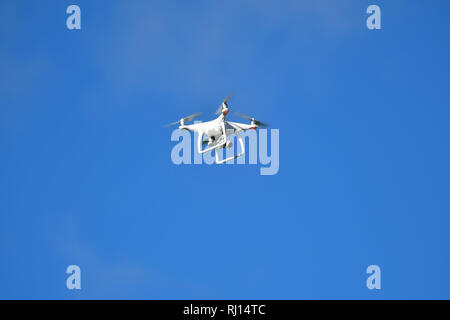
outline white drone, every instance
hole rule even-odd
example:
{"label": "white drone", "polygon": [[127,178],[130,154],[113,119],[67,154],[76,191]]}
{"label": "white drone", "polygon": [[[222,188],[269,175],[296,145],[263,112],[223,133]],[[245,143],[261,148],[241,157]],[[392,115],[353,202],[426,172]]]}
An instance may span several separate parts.
{"label": "white drone", "polygon": [[[181,119],[166,126],[167,127],[179,124],[179,129],[194,132],[198,132],[198,150],[199,154],[202,154],[215,149],[216,164],[221,164],[239,157],[245,154],[245,147],[240,132],[251,129],[255,130],[259,127],[267,127],[268,125],[252,118],[241,113],[236,113],[240,116],[246,119],[250,120],[250,124],[246,124],[234,122],[226,121],[226,117],[229,112],[228,103],[230,96],[227,96],[221,104],[215,114],[220,114],[217,118],[211,121],[188,125],[184,125],[186,121],[191,121],[201,114],[197,113]],[[223,148],[231,148],[233,145],[231,141],[227,140],[227,136],[231,135],[235,133],[238,138],[241,148],[241,152],[237,155],[221,160],[219,160],[218,151]],[[204,144],[209,145],[203,151],[202,148]],[[203,135],[207,136],[208,140],[203,140]]]}

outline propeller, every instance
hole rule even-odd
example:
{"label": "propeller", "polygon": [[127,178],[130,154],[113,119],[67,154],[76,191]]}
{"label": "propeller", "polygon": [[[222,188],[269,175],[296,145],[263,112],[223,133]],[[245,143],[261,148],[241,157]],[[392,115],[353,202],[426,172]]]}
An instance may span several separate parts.
{"label": "propeller", "polygon": [[230,93],[223,101],[220,105],[215,113],[216,114],[220,114],[222,111],[223,104],[228,107],[227,102],[231,99],[232,95]]}
{"label": "propeller", "polygon": [[183,125],[185,121],[191,121],[200,115],[202,113],[197,113],[193,114],[187,117],[183,118],[180,120],[176,122],[171,123],[165,126],[166,127],[168,127],[183,123]]}
{"label": "propeller", "polygon": [[267,127],[270,126],[266,123],[260,122],[262,121],[255,120],[255,118],[248,116],[239,112],[236,113],[236,114],[241,117],[247,119],[251,121],[251,122],[259,127]]}

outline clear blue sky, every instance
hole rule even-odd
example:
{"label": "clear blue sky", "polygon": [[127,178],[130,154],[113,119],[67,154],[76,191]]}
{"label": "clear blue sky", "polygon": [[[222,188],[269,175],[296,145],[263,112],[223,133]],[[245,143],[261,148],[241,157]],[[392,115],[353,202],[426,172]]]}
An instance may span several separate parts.
{"label": "clear blue sky", "polygon": [[[450,156],[450,79],[450,2],[445,0],[277,1],[33,1],[1,0],[0,5],[0,298],[65,299],[94,298],[182,299],[427,298],[450,298]],[[197,111],[203,112],[203,119],[211,117],[222,97],[233,91],[232,109],[257,116],[280,130],[280,170],[277,176],[260,176],[258,165],[230,166],[187,165],[175,166],[171,161],[171,131],[161,126]],[[382,290],[377,292],[366,289],[366,267],[374,263],[382,267]],[[82,269],[82,291],[67,291],[65,268],[74,263]],[[382,31],[369,31],[366,27],[366,7],[377,3],[382,9]],[[82,31],[66,30],[66,7],[75,3],[82,9]]]}

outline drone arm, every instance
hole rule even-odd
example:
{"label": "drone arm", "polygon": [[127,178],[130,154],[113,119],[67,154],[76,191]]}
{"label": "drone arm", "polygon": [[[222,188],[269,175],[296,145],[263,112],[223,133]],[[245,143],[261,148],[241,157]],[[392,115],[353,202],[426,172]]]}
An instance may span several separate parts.
{"label": "drone arm", "polygon": [[225,139],[226,142],[226,134],[225,121],[222,121],[221,124],[223,135]]}

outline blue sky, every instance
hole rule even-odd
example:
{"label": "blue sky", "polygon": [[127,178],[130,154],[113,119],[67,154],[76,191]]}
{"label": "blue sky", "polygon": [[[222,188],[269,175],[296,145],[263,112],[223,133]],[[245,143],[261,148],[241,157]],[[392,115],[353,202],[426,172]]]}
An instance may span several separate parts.
{"label": "blue sky", "polygon": [[[450,5],[448,1],[365,0],[277,1],[33,1],[3,0],[0,7],[0,299],[42,299],[389,299],[450,298],[450,200],[449,143]],[[197,111],[203,112],[203,121],[212,116],[222,98],[232,91],[231,110],[252,114],[280,130],[280,171],[275,176],[260,176],[260,165],[174,165],[171,161],[171,131],[161,126]],[[82,291],[67,291],[65,269],[73,263],[82,267]],[[372,3],[382,7],[382,31],[369,31],[366,27],[366,9]],[[82,8],[82,30],[66,30],[66,7],[75,3]],[[382,267],[382,290],[367,290],[365,269],[373,263]]]}

